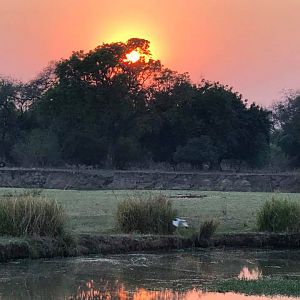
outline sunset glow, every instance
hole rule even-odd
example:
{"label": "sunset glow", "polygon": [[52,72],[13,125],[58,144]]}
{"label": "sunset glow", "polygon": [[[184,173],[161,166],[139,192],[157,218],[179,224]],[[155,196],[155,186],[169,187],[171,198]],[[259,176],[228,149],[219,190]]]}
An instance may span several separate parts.
{"label": "sunset glow", "polygon": [[150,48],[151,56],[155,59],[159,59],[164,60],[168,54],[166,49],[166,45],[164,40],[159,39],[158,31],[155,24],[149,23],[145,20],[139,24],[134,20],[125,19],[124,22],[115,20],[117,21],[109,28],[105,28],[105,30],[101,36],[96,35],[93,42],[96,46],[100,42],[98,41],[110,43],[115,42],[127,42],[131,38],[142,38],[150,41]]}
{"label": "sunset glow", "polygon": [[140,58],[140,53],[136,50],[131,51],[130,53],[126,54],[126,61],[132,63],[136,63]]}
{"label": "sunset glow", "polygon": [[300,40],[294,33],[300,25],[300,0],[277,1],[271,0],[249,0],[239,1],[235,0],[219,1],[214,0],[166,1],[155,0],[148,2],[137,0],[124,1],[120,0],[110,1],[89,0],[85,1],[59,0],[47,0],[43,1],[33,0],[17,0],[13,1],[3,0],[0,16],[0,33],[1,37],[0,58],[0,73],[26,80],[32,78],[47,65],[49,61],[69,57],[73,51],[82,50],[88,51],[103,43],[124,42],[135,36],[151,41],[150,50],[154,59],[160,59],[165,66],[180,72],[189,72],[196,83],[204,77],[210,80],[216,80],[233,87],[251,101],[255,101],[260,104],[268,105],[278,98],[282,89],[299,88],[300,66]]}

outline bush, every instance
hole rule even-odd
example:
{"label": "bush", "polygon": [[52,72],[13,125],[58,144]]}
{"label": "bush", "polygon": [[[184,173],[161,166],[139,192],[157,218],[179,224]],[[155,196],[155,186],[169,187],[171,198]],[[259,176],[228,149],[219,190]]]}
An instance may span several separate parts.
{"label": "bush", "polygon": [[0,235],[21,236],[45,236],[56,237],[63,236],[65,233],[64,226],[65,228],[65,219],[66,219],[64,211],[60,205],[54,200],[50,200],[42,196],[38,196],[31,193],[25,193],[21,195],[11,195],[8,197],[3,196],[0,200]]}
{"label": "bush", "polygon": [[54,133],[48,130],[35,129],[30,132],[17,143],[15,144],[13,149],[12,154],[14,161],[23,166],[36,166],[41,167],[58,165],[61,160],[61,156],[60,149],[57,137]]}
{"label": "bush", "polygon": [[267,201],[258,213],[257,218],[257,223],[259,231],[280,232],[300,232],[300,207],[297,203],[291,202],[286,199],[278,199],[274,197],[269,201]]}
{"label": "bush", "polygon": [[117,223],[120,230],[126,233],[135,232],[144,233],[165,234],[169,234],[174,232],[175,228],[172,224],[172,220],[176,217],[176,211],[172,208],[172,204],[165,196],[161,195],[149,195],[146,199],[139,196],[135,196],[134,198],[130,198],[122,202],[118,205],[117,214]]}
{"label": "bush", "polygon": [[213,144],[212,140],[207,136],[202,135],[201,137],[189,139],[185,146],[179,146],[173,156],[174,161],[177,163],[189,163],[195,166],[199,166],[204,163],[211,162],[216,162],[218,159],[218,150]]}
{"label": "bush", "polygon": [[113,162],[115,167],[119,169],[123,169],[127,167],[131,162],[135,162],[139,160],[140,155],[140,151],[138,142],[133,138],[125,137],[120,137],[115,145],[115,146],[113,158]]}
{"label": "bush", "polygon": [[106,139],[97,138],[96,134],[89,132],[82,132],[75,130],[75,132],[72,132],[66,135],[66,137],[62,139],[62,158],[67,162],[73,164],[96,165],[102,164],[105,159],[107,155],[107,143]]}

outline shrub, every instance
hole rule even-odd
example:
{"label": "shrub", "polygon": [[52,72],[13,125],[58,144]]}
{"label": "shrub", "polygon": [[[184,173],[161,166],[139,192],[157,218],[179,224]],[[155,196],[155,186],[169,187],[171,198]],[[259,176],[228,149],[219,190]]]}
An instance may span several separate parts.
{"label": "shrub", "polygon": [[140,151],[138,142],[133,138],[126,137],[122,137],[120,138],[119,138],[115,145],[114,153],[113,158],[114,166],[119,169],[123,169],[127,167],[131,162],[137,162],[139,159],[140,155]]}
{"label": "shrub", "polygon": [[211,162],[216,162],[218,159],[218,149],[214,146],[212,141],[209,136],[202,135],[201,137],[189,139],[185,146],[179,146],[174,154],[173,158],[176,163],[189,163],[195,166],[198,166],[204,163]]}
{"label": "shrub", "polygon": [[176,217],[176,211],[172,208],[172,204],[165,196],[161,195],[154,195],[154,196],[150,194],[147,198],[143,198],[140,196],[136,196],[132,198],[127,199],[119,204],[117,210],[117,223],[120,230],[126,233],[134,232],[145,233],[164,234],[168,234],[173,233],[175,229],[172,224],[172,220]]}
{"label": "shrub", "polygon": [[34,129],[23,137],[19,142],[15,144],[13,149],[12,154],[14,161],[21,165],[30,166],[37,166],[42,167],[52,165],[57,165],[61,160],[60,146],[59,145],[57,136],[52,132],[50,130]]}
{"label": "shrub", "polygon": [[291,202],[286,199],[278,199],[274,197],[270,200],[266,201],[264,205],[258,213],[257,218],[257,223],[259,231],[280,232],[300,232],[300,207],[297,203]]}
{"label": "shrub", "polygon": [[66,233],[64,229],[65,223],[65,213],[61,206],[54,200],[50,200],[42,196],[37,196],[31,193],[27,193],[20,195],[11,195],[8,197],[3,197],[0,200],[0,235],[21,236],[44,236],[57,237],[62,236]]}

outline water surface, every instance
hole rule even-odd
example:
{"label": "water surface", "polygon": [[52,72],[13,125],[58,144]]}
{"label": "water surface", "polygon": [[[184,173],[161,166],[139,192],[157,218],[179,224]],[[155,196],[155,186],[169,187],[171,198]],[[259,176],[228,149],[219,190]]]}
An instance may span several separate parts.
{"label": "water surface", "polygon": [[213,251],[181,251],[159,254],[148,253],[134,254],[97,256],[81,258],[11,262],[0,266],[0,299],[66,299],[70,300],[85,299],[101,299],[140,300],[144,299],[185,300],[244,300],[289,299],[285,297],[279,297],[275,298],[229,294],[205,293],[205,287],[214,281],[232,278],[244,278],[255,279],[265,276],[282,276],[300,280],[300,251],[227,251],[215,250]]}

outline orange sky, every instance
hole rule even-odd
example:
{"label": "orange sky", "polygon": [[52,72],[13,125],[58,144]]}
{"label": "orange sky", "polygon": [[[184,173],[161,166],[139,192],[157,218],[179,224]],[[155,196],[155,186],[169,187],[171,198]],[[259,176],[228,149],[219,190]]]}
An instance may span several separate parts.
{"label": "orange sky", "polygon": [[298,31],[300,27],[300,0],[126,0],[1,0],[0,13],[0,73],[23,79],[30,79],[51,60],[69,56],[73,50],[88,50],[104,42],[126,40],[131,37],[139,37],[149,39],[152,43],[152,48],[155,58],[160,58],[165,65],[181,72],[189,71],[194,81],[198,81],[203,77],[232,85],[248,99],[267,106],[275,99],[279,99],[281,89],[300,88],[300,37]]}

